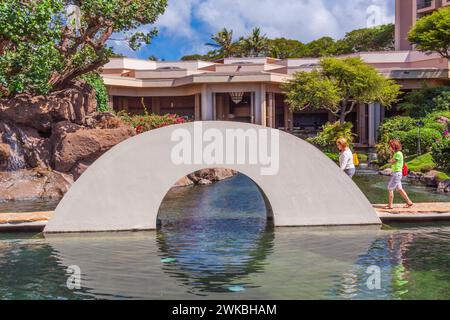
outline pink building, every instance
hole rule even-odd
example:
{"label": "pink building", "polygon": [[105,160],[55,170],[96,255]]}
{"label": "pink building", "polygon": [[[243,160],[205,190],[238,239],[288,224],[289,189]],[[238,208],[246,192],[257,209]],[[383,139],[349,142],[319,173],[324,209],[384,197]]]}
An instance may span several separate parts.
{"label": "pink building", "polygon": [[[115,58],[103,68],[103,78],[108,88],[111,106],[116,110],[124,110],[134,113],[142,113],[145,107],[148,111],[159,114],[174,113],[196,120],[214,120],[248,122],[286,130],[303,137],[315,134],[325,122],[335,120],[333,114],[325,110],[291,112],[285,102],[281,86],[297,71],[309,71],[318,66],[319,59],[283,59],[263,58],[229,58],[213,62],[193,61],[160,62],[122,58]],[[429,55],[413,51],[400,51],[398,52],[376,52],[355,54],[387,76],[399,82],[405,91],[421,88],[424,82],[431,86],[450,85],[449,74],[449,62],[436,54]],[[377,128],[385,115],[384,107],[374,103],[369,105],[361,105],[348,116],[348,120],[352,121],[361,146],[374,146],[377,136]]]}
{"label": "pink building", "polygon": [[412,50],[412,45],[407,40],[408,33],[417,20],[425,15],[429,14],[442,7],[450,6],[450,0],[395,0],[395,42],[396,50]]}
{"label": "pink building", "polygon": [[[262,57],[260,58],[228,58],[213,62],[197,61],[158,62],[125,58],[115,58],[103,68],[103,78],[108,88],[110,105],[116,110],[125,110],[132,113],[143,113],[145,108],[150,112],[159,114],[174,113],[195,120],[215,120],[247,122],[282,129],[303,137],[315,135],[324,123],[335,120],[334,115],[327,110],[292,112],[286,103],[281,85],[290,79],[296,71],[308,71],[318,66],[319,59],[315,58],[281,60],[272,58]],[[397,51],[361,53],[352,55],[361,57],[365,62],[375,67],[385,76],[395,80],[401,85],[404,92],[422,88],[424,84],[431,86],[450,85],[449,61],[436,54],[427,54],[414,51],[406,39],[408,31],[420,17],[441,7],[450,5],[450,0],[396,0],[396,45]],[[353,123],[359,146],[372,147],[376,144],[378,126],[390,112],[376,102],[368,105],[360,105],[346,118]]]}

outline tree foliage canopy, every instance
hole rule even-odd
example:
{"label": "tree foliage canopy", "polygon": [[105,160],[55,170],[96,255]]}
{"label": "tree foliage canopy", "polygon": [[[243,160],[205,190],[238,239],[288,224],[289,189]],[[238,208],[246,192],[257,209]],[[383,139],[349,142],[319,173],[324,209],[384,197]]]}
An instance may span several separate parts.
{"label": "tree foliage canopy", "polygon": [[54,89],[64,88],[72,81],[82,75],[96,70],[107,62],[112,55],[112,50],[105,45],[113,33],[125,33],[130,34],[126,40],[132,49],[136,49],[142,43],[149,43],[156,31],[153,29],[148,32],[132,32],[141,25],[153,24],[159,15],[163,13],[167,4],[167,0],[1,0],[0,5],[0,62],[0,95],[9,96],[23,92],[42,94]]}
{"label": "tree foliage canopy", "polygon": [[284,85],[284,89],[286,96],[286,101],[290,106],[292,110],[301,110],[306,108],[319,109],[327,109],[339,117],[341,123],[345,122],[345,117],[351,112],[357,104],[364,103],[378,102],[387,107],[396,101],[400,91],[400,86],[393,81],[378,73],[376,69],[365,63],[359,58],[350,58],[340,59],[327,57],[321,60],[320,64],[320,68],[316,69],[311,72],[297,72],[292,80]]}
{"label": "tree foliage canopy", "polygon": [[444,58],[450,59],[450,8],[442,8],[427,16],[423,17],[417,21],[416,25],[409,31],[408,39],[411,43],[415,44],[417,49],[426,52],[434,51],[439,53]]}
{"label": "tree foliage canopy", "polygon": [[394,50],[394,24],[389,24],[371,28],[357,29],[346,34],[344,38],[336,41],[330,37],[323,37],[306,43],[293,39],[280,38],[270,39],[261,34],[260,28],[255,28],[248,37],[243,37],[237,40],[233,40],[233,30],[224,29],[211,36],[212,42],[206,44],[215,48],[205,55],[195,54],[183,57],[182,60],[196,59],[205,60],[215,60],[227,57],[235,57],[268,56],[281,59],[290,58],[315,57],[321,57],[360,52],[365,51],[375,51]]}

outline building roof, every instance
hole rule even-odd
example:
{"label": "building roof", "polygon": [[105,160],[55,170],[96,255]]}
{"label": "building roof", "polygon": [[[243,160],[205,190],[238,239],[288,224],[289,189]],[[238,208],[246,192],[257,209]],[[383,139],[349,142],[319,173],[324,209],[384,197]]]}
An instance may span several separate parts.
{"label": "building roof", "polygon": [[[112,86],[138,87],[177,87],[190,84],[244,82],[255,82],[282,83],[290,79],[296,71],[310,71],[319,66],[320,58],[278,59],[267,57],[233,58],[227,58],[213,62],[197,60],[193,61],[156,61],[142,60],[122,57],[120,58],[112,58],[110,62],[103,67],[102,75],[106,84]],[[449,79],[449,61],[436,54],[427,54],[416,51],[391,51],[387,52],[365,52],[341,56],[337,58],[358,57],[376,68],[383,74],[394,79]]]}

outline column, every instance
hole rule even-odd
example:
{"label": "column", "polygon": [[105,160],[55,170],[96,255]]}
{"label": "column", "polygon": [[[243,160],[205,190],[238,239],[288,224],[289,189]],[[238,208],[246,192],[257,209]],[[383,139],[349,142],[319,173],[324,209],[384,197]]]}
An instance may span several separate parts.
{"label": "column", "polygon": [[260,118],[258,122],[258,124],[262,125],[263,126],[270,126],[267,122],[267,108],[266,91],[266,87],[264,83],[261,83],[260,88],[260,102],[259,106],[260,112]]}
{"label": "column", "polygon": [[152,97],[151,107],[152,111],[152,113],[159,115],[160,113],[160,98],[158,97]]}
{"label": "column", "polygon": [[369,147],[373,147],[376,143],[376,139],[375,132],[377,129],[375,126],[375,112],[376,106],[375,108],[375,103],[370,103],[368,107],[368,121],[369,125],[368,132],[368,141]]}
{"label": "column", "polygon": [[275,100],[274,93],[269,93],[268,96],[268,117],[267,122],[268,120],[268,126],[274,128],[275,126]]}
{"label": "column", "polygon": [[358,105],[358,113],[357,111],[358,119],[358,123],[357,132],[359,140],[359,143],[363,144],[367,143],[366,128],[366,106],[365,104],[362,104]]}
{"label": "column", "polygon": [[201,104],[201,116],[203,121],[208,121],[213,120],[213,106],[214,108],[213,101],[213,95],[209,88],[207,84],[202,85]]}
{"label": "column", "polygon": [[250,93],[251,97],[251,104],[250,109],[251,121],[250,121],[253,125],[255,122],[255,107],[256,101],[255,103],[256,98],[255,96],[255,92],[252,92]]}
{"label": "column", "polygon": [[194,105],[195,121],[197,121],[201,120],[201,95],[199,94],[195,94],[194,101]]}
{"label": "column", "polygon": [[378,139],[378,129],[382,121],[384,111],[380,104],[378,102],[374,104],[375,111],[374,126],[375,144]]}
{"label": "column", "polygon": [[253,112],[254,118],[252,122],[252,123],[260,125],[262,124],[262,117],[263,115],[261,105],[262,107],[263,102],[261,90],[261,86],[257,88],[257,89],[254,93],[254,97],[255,97],[253,105]]}

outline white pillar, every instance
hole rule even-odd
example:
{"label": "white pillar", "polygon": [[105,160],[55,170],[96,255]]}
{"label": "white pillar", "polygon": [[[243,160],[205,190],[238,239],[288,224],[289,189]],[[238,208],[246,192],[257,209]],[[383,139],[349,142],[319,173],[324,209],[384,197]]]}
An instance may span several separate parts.
{"label": "white pillar", "polygon": [[381,121],[381,107],[379,103],[370,103],[368,107],[368,111],[369,133],[368,141],[369,147],[374,147],[376,143],[377,133],[377,131]]}
{"label": "white pillar", "polygon": [[213,120],[213,100],[212,93],[207,84],[202,85],[202,90],[201,95],[202,93],[201,102],[201,118],[204,122],[205,121]]}
{"label": "white pillar", "polygon": [[274,119],[275,115],[275,108],[274,104],[275,102],[274,93],[269,93],[269,97],[268,104],[269,108],[268,109],[268,126],[272,127],[273,128],[275,127],[275,123]]}
{"label": "white pillar", "polygon": [[260,90],[260,103],[259,107],[260,111],[260,119],[257,124],[261,124],[263,126],[269,126],[271,125],[267,123],[267,108],[266,89],[266,85],[263,83],[261,83]]}

